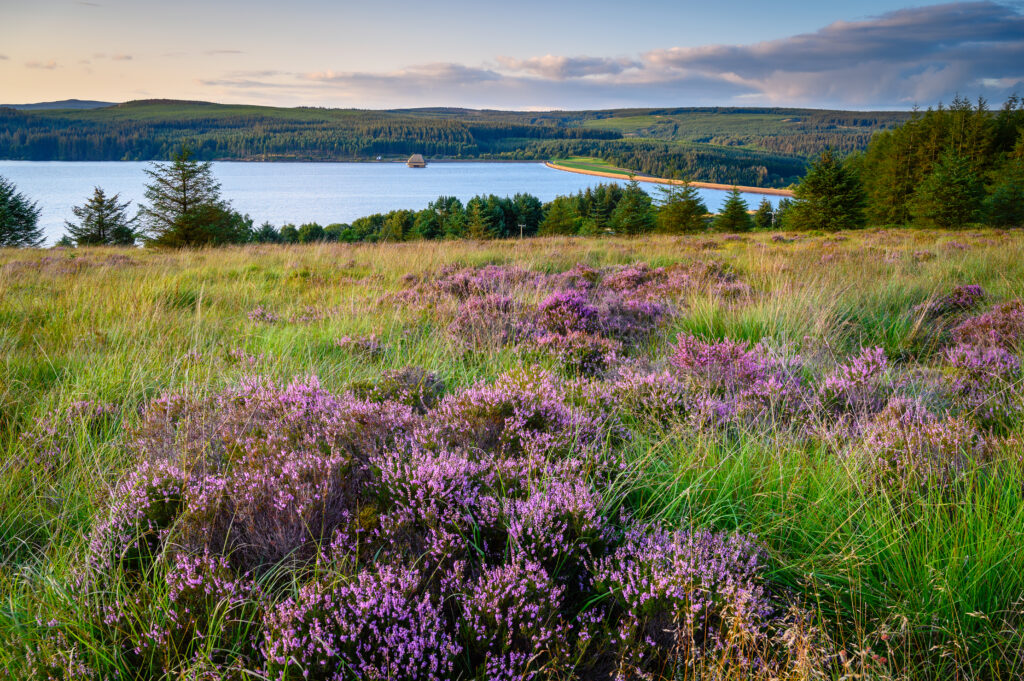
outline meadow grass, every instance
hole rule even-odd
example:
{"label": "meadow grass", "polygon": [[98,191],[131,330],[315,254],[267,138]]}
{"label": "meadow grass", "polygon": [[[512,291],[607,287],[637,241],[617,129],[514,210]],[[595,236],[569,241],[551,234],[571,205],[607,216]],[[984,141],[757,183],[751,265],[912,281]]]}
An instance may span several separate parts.
{"label": "meadow grass", "polygon": [[[771,343],[835,363],[865,347],[880,346],[893,363],[907,369],[931,363],[941,344],[927,329],[920,306],[963,284],[980,284],[994,302],[1024,297],[1024,236],[1018,233],[871,230],[835,235],[653,237],[642,239],[530,239],[521,241],[246,247],[177,252],[115,249],[0,251],[0,668],[26,672],[25,652],[36,646],[47,619],[79,623],[80,646],[115,669],[121,664],[90,635],[91,603],[76,596],[75,569],[111,488],[135,464],[122,439],[149,400],[169,390],[210,396],[255,372],[282,381],[313,374],[334,393],[409,365],[440,375],[449,391],[537,365],[557,372],[555,361],[509,347],[466,349],[445,332],[449,309],[398,303],[407,276],[425,276],[447,266],[511,265],[553,274],[583,263],[596,268],[644,262],[654,267],[710,262],[749,285],[750,293],[734,300],[700,290],[688,291],[677,316],[639,351],[653,363],[663,360],[677,335]],[[609,506],[674,526],[752,533],[766,550],[771,581],[780,595],[811,606],[819,626],[843,656],[823,668],[790,678],[1010,678],[1024,674],[1024,477],[1019,422],[1000,433],[996,466],[973,464],[952,485],[884,491],[866,482],[838,444],[801,445],[751,429],[713,438],[678,423],[660,424],[627,413],[626,473],[603,491]],[[117,415],[98,428],[72,423],[57,461],[43,461],[28,439],[37,419],[64,414],[83,399],[117,405]],[[380,353],[359,353],[338,346],[338,338],[373,336],[383,343]],[[258,306],[286,318],[317,312],[305,323],[260,324],[248,316]]]}

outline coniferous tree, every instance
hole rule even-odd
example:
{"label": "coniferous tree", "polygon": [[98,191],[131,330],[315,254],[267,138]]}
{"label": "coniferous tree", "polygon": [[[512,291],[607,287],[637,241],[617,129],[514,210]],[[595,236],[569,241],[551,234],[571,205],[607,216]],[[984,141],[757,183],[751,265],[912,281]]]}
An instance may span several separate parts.
{"label": "coniferous tree", "polygon": [[545,236],[556,235],[567,235],[576,234],[579,228],[580,218],[570,197],[556,197],[553,201],[547,204],[544,217],[539,226],[538,233]]}
{"label": "coniferous tree", "polygon": [[653,231],[656,225],[655,214],[651,197],[641,188],[635,178],[631,178],[611,215],[610,226],[615,232],[634,235],[647,233]]}
{"label": "coniferous tree", "polygon": [[220,198],[220,184],[212,177],[212,163],[195,161],[190,150],[182,149],[169,164],[154,164],[144,172],[151,178],[145,193],[148,203],[140,209],[138,217],[143,225],[148,243],[152,245],[178,247],[243,243],[251,238],[251,221],[235,212]]}
{"label": "coniferous tree", "polygon": [[748,205],[742,196],[738,188],[734,186],[725,201],[721,211],[714,219],[713,226],[716,231],[725,232],[743,232],[750,231],[753,226],[753,222],[748,212]]}
{"label": "coniferous tree", "polygon": [[760,203],[753,217],[754,224],[757,229],[766,230],[770,229],[773,225],[774,219],[774,212],[770,202],[765,196]]}
{"label": "coniferous tree", "polygon": [[977,221],[984,196],[984,190],[980,179],[974,169],[971,159],[958,153],[953,149],[949,149],[942,154],[931,173],[921,182],[910,202],[911,215],[916,224],[946,228],[959,227]]}
{"label": "coniferous tree", "polygon": [[38,205],[31,201],[23,194],[17,191],[15,185],[0,175],[0,247],[36,247],[41,245],[45,239],[44,233],[38,224],[38,220],[40,212]]}
{"label": "coniferous tree", "polygon": [[93,196],[83,205],[73,207],[72,211],[78,219],[78,224],[65,221],[68,236],[78,246],[111,245],[134,245],[138,235],[131,226],[132,219],[127,216],[127,209],[131,202],[119,203],[119,194],[108,197],[101,187],[95,187]]}
{"label": "coniferous tree", "polygon": [[789,212],[787,226],[794,229],[810,229],[828,231],[862,228],[865,223],[866,195],[857,175],[841,163],[830,150],[826,150],[811,165],[805,177],[794,190],[794,203]]}
{"label": "coniferous tree", "polygon": [[659,187],[660,194],[656,220],[659,231],[667,233],[678,233],[701,230],[705,227],[705,217],[708,211],[697,190],[686,181],[681,184],[672,184],[667,187]]}
{"label": "coniferous tree", "polygon": [[253,233],[253,241],[256,243],[277,244],[282,242],[281,235],[271,222],[265,222]]}

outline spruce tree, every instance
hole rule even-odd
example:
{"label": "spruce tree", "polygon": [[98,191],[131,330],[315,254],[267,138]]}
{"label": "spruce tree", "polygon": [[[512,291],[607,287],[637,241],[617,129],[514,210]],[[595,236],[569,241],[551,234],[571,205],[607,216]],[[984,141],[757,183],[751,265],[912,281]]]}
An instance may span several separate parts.
{"label": "spruce tree", "polygon": [[700,230],[705,227],[705,217],[708,211],[696,188],[692,187],[686,180],[679,184],[673,184],[668,187],[659,187],[659,205],[656,218],[659,231],[667,233],[680,233]]}
{"label": "spruce tree", "polygon": [[160,246],[179,247],[241,243],[251,239],[251,224],[246,228],[246,218],[233,211],[220,197],[220,185],[213,177],[211,163],[193,160],[191,151],[183,148],[168,165],[155,163],[145,171],[152,181],[146,187],[145,196],[149,203],[140,209],[138,217],[142,223],[149,244]]}
{"label": "spruce tree", "polygon": [[565,235],[576,234],[580,224],[580,217],[577,212],[571,197],[557,197],[546,206],[544,217],[539,226],[538,231],[539,235]]}
{"label": "spruce tree", "polygon": [[918,187],[910,202],[911,213],[915,223],[926,226],[936,226],[942,228],[962,227],[979,219],[984,193],[981,181],[974,169],[971,159],[949,148],[941,156],[931,172]]}
{"label": "spruce tree", "polygon": [[760,203],[753,217],[754,224],[757,229],[767,230],[773,226],[774,218],[774,214],[772,206],[769,200],[765,196]]}
{"label": "spruce tree", "polygon": [[725,232],[742,232],[751,231],[754,222],[748,212],[748,205],[742,197],[738,188],[734,186],[730,191],[720,213],[714,219],[713,226],[716,231]]}
{"label": "spruce tree", "polygon": [[794,229],[808,229],[830,231],[862,228],[865,223],[866,194],[856,174],[840,162],[830,150],[826,150],[812,163],[805,176],[794,190],[794,203],[790,210],[787,226]]}
{"label": "spruce tree", "polygon": [[93,195],[84,205],[72,207],[72,211],[78,219],[78,224],[65,221],[68,237],[78,246],[113,245],[134,245],[137,237],[131,226],[132,220],[126,215],[130,200],[120,204],[118,193],[108,198],[102,188],[95,186]]}
{"label": "spruce tree", "polygon": [[38,224],[38,220],[40,212],[38,205],[32,202],[23,194],[17,191],[15,185],[0,175],[0,247],[39,247],[45,239],[44,233]]}
{"label": "spruce tree", "polygon": [[631,178],[625,189],[622,197],[616,206],[611,216],[610,227],[618,233],[636,235],[653,231],[656,225],[655,214],[651,197],[641,189],[635,178]]}

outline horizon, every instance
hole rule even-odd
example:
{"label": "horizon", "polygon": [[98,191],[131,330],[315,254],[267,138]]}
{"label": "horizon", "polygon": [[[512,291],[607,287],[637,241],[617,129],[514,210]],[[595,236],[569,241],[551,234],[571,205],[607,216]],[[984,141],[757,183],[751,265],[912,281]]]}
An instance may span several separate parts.
{"label": "horizon", "polygon": [[551,8],[534,0],[514,5],[490,3],[485,12],[463,0],[422,7],[403,0],[387,0],[370,8],[320,0],[299,0],[286,12],[266,0],[205,5],[187,0],[170,7],[154,2],[45,0],[26,6],[2,7],[7,19],[0,28],[0,75],[5,83],[4,101],[23,104],[76,99],[116,102],[157,99],[271,106],[374,110],[442,108],[512,111],[573,111],[630,108],[794,108],[859,111],[903,111],[950,101],[954,96],[1002,102],[1024,84],[1024,16],[1021,2],[969,2],[920,5],[890,0],[870,0],[853,8],[815,5],[804,0],[766,6],[749,0],[738,0],[710,7],[656,0],[644,13],[625,14],[611,2],[567,2]]}

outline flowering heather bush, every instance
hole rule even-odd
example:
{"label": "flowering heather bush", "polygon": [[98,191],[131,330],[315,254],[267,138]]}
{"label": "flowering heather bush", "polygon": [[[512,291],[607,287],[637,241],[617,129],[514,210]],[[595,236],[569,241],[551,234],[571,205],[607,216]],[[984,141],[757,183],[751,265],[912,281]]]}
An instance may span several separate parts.
{"label": "flowering heather bush", "polygon": [[751,348],[747,342],[735,342],[728,339],[716,342],[706,342],[685,334],[679,337],[673,354],[670,359],[675,375],[695,398],[694,411],[698,423],[712,424],[732,415],[745,421],[760,421],[775,422],[794,419],[806,410],[808,400],[800,377],[801,361],[799,357],[774,354],[764,343]]}
{"label": "flowering heather bush", "polygon": [[737,638],[734,629],[740,629],[749,639],[760,639],[772,609],[763,587],[762,556],[751,539],[740,535],[715,534],[710,532],[670,532],[657,528],[635,527],[627,530],[621,544],[612,554],[597,561],[594,568],[594,584],[612,597],[613,607],[622,610],[611,639],[618,644],[618,678],[641,676],[675,666],[694,663],[704,655]]}
{"label": "flowering heather bush", "polygon": [[583,332],[545,333],[531,340],[531,347],[557,360],[558,364],[570,373],[587,376],[599,375],[617,361],[622,344],[617,341],[604,338],[598,335]]}
{"label": "flowering heather bush", "polygon": [[685,386],[668,370],[656,373],[647,373],[631,368],[624,368],[610,383],[610,402],[625,414],[643,417],[666,425],[685,413],[687,404]]}
{"label": "flowering heather bush", "polygon": [[415,570],[384,565],[361,573],[350,581],[333,586],[315,582],[303,587],[296,596],[281,603],[268,613],[264,626],[263,652],[272,678],[282,681],[294,678],[340,681],[352,679],[443,681],[452,677],[454,658],[462,651],[447,631],[441,606],[420,589],[421,577]]}
{"label": "flowering heather bush", "polygon": [[1017,349],[1024,338],[1024,301],[1014,300],[998,306],[982,314],[967,319],[954,329],[953,335],[956,342],[985,346],[993,346],[1009,350]]}
{"label": "flowering heather bush", "polygon": [[867,427],[863,447],[868,472],[875,481],[885,484],[894,482],[900,484],[913,480],[921,481],[948,480],[962,468],[966,458],[980,451],[981,439],[975,427],[963,419],[950,416],[940,418],[929,412],[919,400],[898,397],[892,399]]}
{"label": "flowering heather bush", "polygon": [[1019,359],[997,345],[987,346],[960,344],[946,351],[945,359],[950,370],[949,385],[957,405],[968,412],[983,426],[1004,426],[1023,409],[1020,382],[1022,377]]}
{"label": "flowering heather bush", "polygon": [[482,383],[444,398],[417,432],[417,439],[429,447],[463,448],[469,450],[493,452],[501,456],[520,455],[542,457],[583,452],[598,443],[603,431],[601,420],[567,404],[562,387],[550,374],[505,374],[492,384]]}
{"label": "flowering heather bush", "polygon": [[591,557],[593,549],[607,542],[607,524],[601,513],[602,499],[586,482],[576,481],[559,481],[534,489],[526,499],[506,498],[506,512],[513,559],[543,566],[548,575],[563,584],[567,582],[577,591],[589,586],[583,581],[583,562]]}
{"label": "flowering heather bush", "polygon": [[948,295],[920,305],[917,309],[930,319],[937,319],[956,314],[977,309],[988,296],[982,287],[978,285],[961,285],[955,287]]}
{"label": "flowering heather bush", "polygon": [[672,316],[672,309],[661,303],[622,297],[617,295],[601,297],[598,306],[597,328],[606,337],[628,344],[638,342],[650,336]]}
{"label": "flowering heather bush", "polygon": [[444,380],[432,372],[428,372],[418,367],[410,367],[384,372],[378,381],[354,384],[353,393],[357,398],[380,403],[394,402],[412,407],[416,413],[423,414],[436,405],[445,392]]}
{"label": "flowering heather bush", "polygon": [[294,382],[284,388],[250,378],[239,387],[201,402],[171,395],[155,401],[144,417],[135,439],[135,448],[146,458],[187,472],[176,540],[198,552],[206,549],[228,551],[232,564],[247,569],[273,564],[288,556],[298,559],[313,554],[320,540],[356,517],[366,479],[365,463],[389,444],[411,431],[415,418],[410,407],[392,402],[377,403],[360,400],[350,395],[335,396],[323,390],[315,379]]}
{"label": "flowering heather bush", "polygon": [[169,530],[182,507],[189,477],[185,471],[173,462],[154,462],[144,461],[119,484],[112,497],[112,502],[105,517],[99,521],[90,540],[87,568],[102,575],[117,567],[136,572],[149,565],[155,556],[161,552]]}
{"label": "flowering heather bush", "polygon": [[507,681],[530,680],[546,671],[557,676],[565,672],[570,627],[563,621],[561,611],[565,589],[553,581],[541,565],[535,563],[514,561],[507,565],[485,568],[478,578],[460,584],[460,639],[475,677]]}
{"label": "flowering heather bush", "polygon": [[882,348],[875,347],[862,350],[860,354],[847,364],[838,366],[834,372],[825,378],[820,391],[823,407],[834,412],[861,415],[875,413],[883,407],[887,398],[887,375],[889,368],[889,362]]}
{"label": "flowering heather bush", "polygon": [[588,297],[583,291],[573,289],[552,294],[543,300],[538,307],[536,324],[544,331],[552,334],[587,333],[596,333],[599,327],[598,309],[590,304]]}
{"label": "flowering heather bush", "polygon": [[479,268],[466,268],[446,267],[441,269],[435,279],[427,285],[434,291],[447,294],[459,299],[464,299],[475,296],[506,292],[518,286],[527,286],[537,280],[537,275],[516,266],[506,266],[489,265]]}
{"label": "flowering heather bush", "polygon": [[379,340],[376,334],[372,334],[362,337],[356,337],[344,336],[335,340],[335,346],[352,353],[362,355],[368,358],[378,358],[384,355],[387,351],[387,346]]}
{"label": "flowering heather bush", "polygon": [[498,347],[518,341],[525,331],[523,317],[522,306],[510,297],[497,294],[490,294],[483,296],[470,296],[460,303],[457,314],[448,328],[450,335],[474,347]]}
{"label": "flowering heather bush", "polygon": [[279,322],[281,319],[279,315],[260,305],[255,308],[248,313],[248,319],[253,322],[258,323],[273,324]]}

